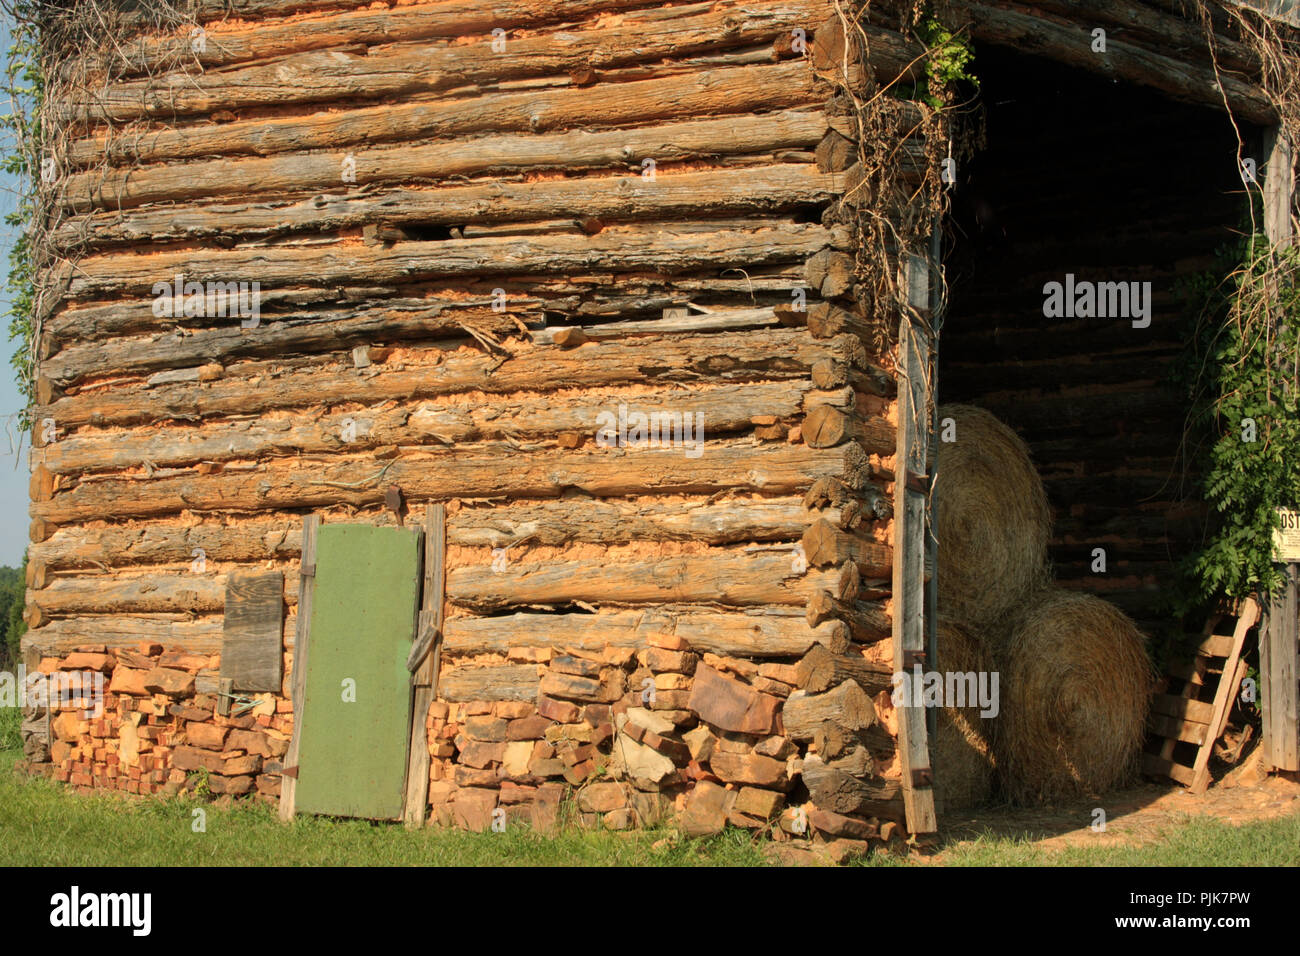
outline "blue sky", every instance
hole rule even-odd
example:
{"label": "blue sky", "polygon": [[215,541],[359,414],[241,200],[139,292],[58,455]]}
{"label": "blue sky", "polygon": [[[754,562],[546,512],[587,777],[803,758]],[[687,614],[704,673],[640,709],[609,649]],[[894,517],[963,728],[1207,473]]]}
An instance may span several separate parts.
{"label": "blue sky", "polygon": [[[18,432],[16,422],[23,405],[8,359],[14,350],[14,344],[5,340],[2,349],[3,361],[0,366],[0,495],[3,506],[0,510],[0,565],[19,566],[28,542],[29,509],[28,486],[28,453],[30,446],[26,435]],[[0,215],[6,215],[15,209],[17,202],[17,181],[0,172]],[[8,257],[15,231],[12,227],[0,225],[0,267],[7,275]],[[7,54],[10,44],[10,22],[7,16],[0,12],[0,36]],[[7,314],[0,325],[7,335],[9,298],[0,290],[0,310]],[[0,112],[9,112],[9,104],[0,104]],[[12,143],[5,142],[3,148],[8,149]]]}

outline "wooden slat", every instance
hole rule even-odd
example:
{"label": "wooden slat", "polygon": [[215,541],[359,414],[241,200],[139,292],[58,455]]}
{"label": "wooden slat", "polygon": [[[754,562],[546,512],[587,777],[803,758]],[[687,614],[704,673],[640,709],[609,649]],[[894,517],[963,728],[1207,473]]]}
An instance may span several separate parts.
{"label": "wooden slat", "polygon": [[1167,694],[1155,696],[1152,703],[1152,712],[1182,719],[1190,719],[1209,724],[1213,716],[1213,704],[1191,700],[1178,696]]}
{"label": "wooden slat", "polygon": [[282,639],[284,574],[280,571],[257,573],[231,574],[226,584],[221,662],[221,677],[232,681],[233,690],[281,694],[283,668]]}
{"label": "wooden slat", "polygon": [[1232,647],[1225,660],[1224,669],[1219,682],[1208,723],[1209,731],[1199,750],[1193,770],[1193,778],[1189,788],[1191,793],[1201,793],[1208,787],[1209,781],[1208,765],[1214,742],[1222,733],[1243,672],[1239,666],[1246,635],[1259,619],[1260,609],[1254,600],[1247,598],[1242,603],[1234,630]]}
{"label": "wooden slat", "polygon": [[[1188,721],[1177,718],[1153,714],[1149,720],[1149,727],[1154,734],[1166,738],[1166,743],[1181,741],[1199,745],[1204,743],[1208,728],[1208,724],[1192,721]],[[1164,751],[1162,747],[1162,756]]]}
{"label": "wooden slat", "polygon": [[1234,635],[1211,634],[1203,640],[1196,650],[1198,654],[1206,657],[1225,658],[1230,654],[1234,643]]}
{"label": "wooden slat", "polygon": [[[908,488],[908,473],[923,477],[927,471],[928,402],[927,377],[930,343],[919,326],[906,314],[901,318],[899,335],[900,373],[897,454],[895,494],[893,589],[894,601],[893,636],[893,659],[897,669],[903,670],[909,654],[925,651],[925,512],[928,494]],[[899,707],[899,750],[902,765],[903,793],[907,827],[912,834],[927,834],[937,831],[933,785],[921,782],[929,777],[931,768],[924,706],[919,705]]]}
{"label": "wooden slat", "polygon": [[426,514],[424,533],[422,608],[420,616],[421,636],[425,633],[432,635],[433,645],[412,676],[412,715],[404,816],[406,826],[412,828],[423,826],[426,820],[431,758],[428,745],[426,719],[435,696],[439,665],[445,600],[446,548],[447,538],[445,505],[441,503],[430,504]]}
{"label": "wooden slat", "polygon": [[302,717],[305,692],[306,662],[309,644],[310,623],[312,615],[316,553],[316,538],[320,520],[315,514],[303,518],[298,608],[292,671],[292,698],[294,726],[289,746],[282,765],[289,773],[282,777],[279,811],[280,820],[291,821],[296,811],[296,777],[302,730]]}
{"label": "wooden slat", "polygon": [[1151,754],[1145,754],[1142,761],[1143,772],[1150,775],[1168,777],[1182,784],[1190,786],[1194,779],[1194,773],[1192,769],[1169,759],[1165,759]]}

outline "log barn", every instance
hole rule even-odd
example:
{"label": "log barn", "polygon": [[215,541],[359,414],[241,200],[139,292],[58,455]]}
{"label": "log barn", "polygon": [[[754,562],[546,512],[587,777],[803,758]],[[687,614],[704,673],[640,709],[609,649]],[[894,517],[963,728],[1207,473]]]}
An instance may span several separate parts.
{"label": "log barn", "polygon": [[[1203,267],[1239,222],[1238,135],[1290,215],[1294,165],[1257,62],[1224,5],[1161,0],[905,3],[840,0],[401,0],[192,0],[186,3],[68,3],[45,23],[50,175],[43,184],[43,314],[35,344],[27,669],[93,671],[106,675],[102,713],[73,702],[29,709],[24,725],[30,764],[73,786],[154,794],[205,779],[208,791],[276,800],[282,810],[473,827],[554,824],[567,792],[581,822],[619,828],[675,821],[696,835],[730,824],[812,837],[842,855],[897,832],[935,833],[944,801],[944,765],[931,751],[936,715],[893,703],[890,675],[934,660],[936,541],[926,533],[937,401],[991,409],[1028,442],[1055,517],[1050,552],[1059,582],[1105,595],[1146,628],[1200,513],[1180,481],[1183,408],[1163,377],[1180,344],[1175,279]],[[936,22],[972,49],[984,112],[982,140],[958,154],[925,26]],[[1150,284],[1150,321],[1044,316],[1042,287],[1064,277]],[[1109,552],[1105,575],[1089,572],[1095,547]]]}

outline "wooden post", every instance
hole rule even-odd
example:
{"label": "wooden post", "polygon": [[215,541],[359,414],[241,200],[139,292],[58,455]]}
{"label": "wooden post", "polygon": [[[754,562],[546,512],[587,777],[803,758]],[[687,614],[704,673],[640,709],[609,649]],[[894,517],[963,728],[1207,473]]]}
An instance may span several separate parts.
{"label": "wooden post", "polygon": [[316,554],[316,541],[320,520],[317,515],[307,515],[303,520],[299,590],[291,687],[294,722],[292,738],[283,762],[279,814],[281,821],[291,821],[296,811],[296,784],[298,769],[298,758],[302,734],[302,718],[304,707],[307,654],[313,602]]}
{"label": "wooden post", "polygon": [[[1288,560],[1285,585],[1269,600],[1267,622],[1260,632],[1260,655],[1262,734],[1262,761],[1276,770],[1300,771],[1300,687],[1300,627],[1297,591],[1300,566],[1289,554],[1278,556]],[[1271,247],[1276,250],[1288,249],[1295,240],[1292,210],[1296,176],[1296,147],[1279,125],[1268,129],[1265,139],[1264,228]]]}
{"label": "wooden post", "polygon": [[412,718],[405,800],[404,821],[408,828],[422,827],[426,822],[431,758],[428,744],[426,722],[435,693],[439,666],[445,596],[446,511],[444,503],[429,504],[425,519],[422,605],[417,632],[416,645],[425,647],[412,674]]}
{"label": "wooden post", "polygon": [[[914,662],[927,670],[925,624],[925,528],[928,493],[927,451],[929,430],[929,396],[928,379],[930,344],[928,333],[908,309],[901,318],[899,336],[899,402],[894,491],[893,654],[895,670],[910,673]],[[914,835],[935,833],[937,829],[925,710],[920,701],[898,708],[903,797],[908,830]],[[915,289],[910,297],[916,302]]]}
{"label": "wooden post", "polygon": [[1292,562],[1287,565],[1287,581],[1270,599],[1267,622],[1260,635],[1260,657],[1262,732],[1262,762],[1273,769],[1292,771],[1300,770],[1300,707],[1297,700],[1300,677],[1300,584],[1296,581],[1300,564]]}

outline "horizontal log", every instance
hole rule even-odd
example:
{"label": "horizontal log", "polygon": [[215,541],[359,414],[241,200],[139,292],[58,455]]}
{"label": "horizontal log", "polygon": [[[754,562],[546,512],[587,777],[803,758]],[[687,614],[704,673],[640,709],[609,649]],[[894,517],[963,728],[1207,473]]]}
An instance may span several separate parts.
{"label": "horizontal log", "polygon": [[893,668],[889,665],[870,661],[857,654],[836,654],[820,643],[812,647],[797,664],[798,687],[814,695],[849,680],[858,684],[869,697],[874,697],[882,691],[892,687]]}
{"label": "horizontal log", "polygon": [[866,537],[836,528],[828,521],[820,520],[811,524],[802,537],[802,542],[809,564],[813,566],[838,565],[850,560],[856,563],[865,577],[872,578],[885,577],[892,574],[892,548]]}
{"label": "horizontal log", "polygon": [[171,614],[145,615],[116,615],[90,615],[53,620],[42,627],[29,629],[21,640],[22,651],[33,647],[43,656],[63,656],[83,645],[102,644],[111,648],[134,648],[141,640],[162,644],[166,650],[183,650],[198,654],[215,654],[220,652],[223,632],[222,620],[218,615],[193,620],[190,615]]}
{"label": "horizontal log", "polygon": [[[568,171],[603,168],[634,169],[641,175],[644,158],[662,165],[730,155],[756,154],[814,146],[825,131],[825,117],[819,110],[787,110],[765,114],[685,121],[622,130],[590,132],[582,130],[542,135],[491,135],[464,141],[354,150],[356,186],[419,180],[438,180],[484,174],[561,169]],[[151,202],[231,195],[277,194],[298,190],[334,189],[342,186],[342,158],[336,153],[314,152],[244,160],[217,160],[148,167],[127,173],[101,171],[71,174],[62,193],[65,207],[74,210],[129,208]]]}
{"label": "horizontal log", "polygon": [[813,694],[802,691],[793,692],[783,705],[782,718],[786,736],[798,741],[811,741],[827,721],[846,731],[858,731],[871,726],[875,721],[874,707],[870,698],[857,683],[847,680],[823,693]]}
{"label": "horizontal log", "polygon": [[[561,76],[582,70],[606,70],[624,65],[678,58],[766,43],[799,27],[811,31],[828,6],[824,0],[784,0],[778,5],[758,7],[740,0],[723,0],[715,5],[630,12],[618,18],[570,29],[507,37],[505,50],[497,50],[491,33],[470,44],[453,41],[386,43],[359,51],[354,48],[289,53],[271,60],[200,73],[176,71],[158,76],[112,83],[95,89],[84,103],[67,106],[74,118],[120,122],[147,116],[176,116],[246,108],[396,98],[531,77]],[[871,52],[880,69],[905,57],[910,45],[899,35],[882,32],[882,47]]]}
{"label": "horizontal log", "polygon": [[301,517],[292,515],[278,520],[252,522],[232,526],[209,524],[178,526],[172,524],[94,528],[72,526],[58,530],[46,540],[29,547],[29,563],[44,565],[49,570],[68,570],[98,567],[103,569],[133,565],[162,565],[192,561],[201,549],[206,560],[246,563],[268,560],[293,560],[301,555]]}
{"label": "horizontal log", "polygon": [[1260,88],[1231,75],[1217,73],[1208,65],[1195,64],[1168,56],[1147,47],[1108,37],[1104,56],[1091,51],[1086,30],[1076,24],[1031,7],[996,7],[980,3],[965,3],[962,9],[971,19],[970,37],[979,42],[1012,47],[1022,53],[1035,53],[1069,65],[1152,87],[1175,98],[1221,108],[1225,99],[1236,114],[1252,123],[1269,124],[1276,122],[1275,112]]}
{"label": "horizontal log", "polygon": [[[233,24],[224,22],[230,10],[225,0],[207,0],[196,4],[199,11],[195,21],[206,26],[206,44],[196,52],[187,31],[178,36],[146,35],[114,47],[114,66],[126,76],[138,73],[155,74],[176,64],[177,58],[209,68],[343,45],[374,45],[434,38],[454,38],[477,34],[490,35],[493,28],[536,29],[548,24],[571,23],[615,11],[626,12],[655,4],[642,0],[555,0],[543,4],[533,0],[499,0],[487,9],[473,0],[444,0],[405,5],[398,9],[355,8],[353,0],[240,0],[239,20]],[[279,22],[269,18],[282,17],[301,9],[315,15]]]}
{"label": "horizontal log", "polygon": [[801,774],[813,802],[818,808],[836,813],[866,816],[881,816],[893,819],[903,819],[902,791],[899,783],[880,778],[860,779],[834,766],[834,762],[827,763],[815,754],[804,758]]}
{"label": "horizontal log", "polygon": [[882,449],[884,454],[892,453],[898,427],[882,417],[876,416],[865,417],[852,412],[847,412],[828,405],[822,405],[808,411],[802,427],[803,438],[812,447],[822,448],[831,447],[847,441],[855,441],[868,448]]}
{"label": "horizontal log", "polygon": [[[605,423],[601,416],[616,416],[621,403],[631,410],[675,414],[684,438],[696,434],[704,441],[751,430],[753,419],[768,416],[789,420],[801,413],[809,382],[721,385],[703,389],[662,389],[630,396],[623,392],[548,394],[484,402],[421,403],[384,409],[366,409],[317,417],[261,418],[138,431],[125,434],[95,431],[75,434],[39,449],[33,456],[51,474],[72,474],[139,467],[148,462],[155,467],[244,460],[263,461],[274,456],[342,451],[354,453],[385,446],[458,445],[484,441],[542,439],[561,434],[580,436],[585,444],[595,441]],[[686,412],[693,418],[682,426]]]}
{"label": "horizontal log", "polygon": [[320,284],[383,283],[452,277],[555,274],[591,269],[621,271],[649,270],[669,273],[797,261],[836,239],[836,231],[816,225],[762,219],[747,229],[690,228],[682,223],[646,223],[608,229],[595,236],[498,237],[394,244],[391,248],[380,246],[284,247],[91,256],[67,268],[69,296],[80,297],[153,293],[158,282],[171,286],[176,275],[183,275],[187,281],[256,282],[269,288],[297,283],[307,274]]}
{"label": "horizontal log", "polygon": [[742,442],[712,442],[697,459],[689,457],[683,448],[556,450],[522,453],[505,443],[457,448],[450,451],[388,460],[338,458],[313,461],[303,459],[205,475],[194,470],[172,477],[116,477],[82,481],[31,507],[32,517],[57,525],[80,520],[170,514],[185,511],[249,511],[322,507],[346,503],[357,506],[382,504],[387,487],[398,485],[407,500],[507,496],[525,498],[557,497],[572,487],[603,498],[631,495],[711,493],[734,489],[781,495],[803,491],[814,478],[832,475],[861,486],[880,470],[857,445],[849,445],[821,452],[796,446]]}
{"label": "horizontal log", "polygon": [[661,603],[803,606],[812,592],[843,590],[845,583],[838,570],[800,570],[792,560],[792,548],[781,551],[729,551],[674,556],[634,562],[617,562],[608,559],[512,564],[495,571],[487,559],[483,565],[453,569],[447,575],[447,597],[452,603],[484,613],[521,605],[561,605],[580,601],[598,606]]}
{"label": "horizontal log", "polygon": [[444,659],[486,654],[504,654],[512,648],[530,647],[602,651],[608,647],[643,649],[651,636],[676,635],[686,639],[694,651],[751,659],[800,656],[816,642],[843,648],[848,643],[841,624],[830,623],[811,629],[800,614],[777,613],[772,609],[720,612],[708,609],[661,605],[653,608],[592,614],[516,614],[499,617],[452,617],[445,622],[443,649]]}
{"label": "horizontal log", "polygon": [[489,666],[444,666],[438,676],[436,694],[438,700],[453,702],[488,701],[535,701],[538,695],[541,675],[538,665],[532,664],[516,665],[498,664]]}
{"label": "horizontal log", "polygon": [[337,111],[171,128],[165,127],[95,136],[70,143],[67,162],[78,167],[101,165],[105,159],[116,165],[240,155],[262,156],[319,149],[336,150],[361,145],[408,143],[431,138],[448,140],[486,133],[527,132],[537,134],[563,129],[608,127],[810,105],[823,99],[811,72],[801,60],[772,63],[736,65],[584,87],[573,86],[401,102]]}
{"label": "horizontal log", "polygon": [[385,401],[410,400],[474,391],[498,394],[534,389],[542,382],[554,389],[727,379],[733,382],[806,378],[812,363],[827,357],[853,362],[866,361],[861,343],[851,336],[815,341],[799,330],[774,329],[711,335],[708,349],[701,348],[701,338],[691,335],[590,343],[575,349],[528,346],[516,351],[508,361],[468,349],[438,355],[437,365],[384,369],[379,374],[351,368],[310,367],[269,376],[244,374],[239,366],[227,368],[222,379],[210,383],[184,382],[159,388],[125,387],[67,396],[37,407],[36,419],[53,418],[61,429],[95,425],[125,425],[174,419],[193,421],[213,416],[260,413],[278,409],[351,402],[369,405]]}
{"label": "horizontal log", "polygon": [[[361,309],[351,313],[341,310],[305,310],[288,317],[259,316],[256,328],[242,328],[239,319],[233,316],[226,327],[201,329],[177,336],[174,321],[154,318],[154,327],[170,324],[172,328],[145,338],[136,337],[84,342],[70,345],[41,362],[41,372],[54,386],[62,389],[88,378],[109,374],[122,375],[181,369],[212,363],[226,364],[237,359],[271,356],[279,357],[337,351],[355,344],[399,341],[406,345],[451,338],[465,339],[467,324],[480,332],[519,333],[510,317],[487,308],[448,308],[442,302],[412,309],[398,307]],[[135,314],[151,311],[151,303],[140,303]]]}
{"label": "horizontal log", "polygon": [[839,193],[838,181],[807,164],[790,163],[692,171],[664,170],[651,181],[639,175],[594,175],[529,182],[499,181],[432,188],[388,188],[363,193],[321,194],[298,199],[232,200],[228,202],[190,205],[182,216],[167,206],[150,206],[71,217],[54,230],[53,242],[60,249],[98,248],[119,243],[228,237],[263,238],[311,230],[326,233],[381,220],[393,224],[458,226],[468,222],[493,223],[570,217],[608,221],[702,217],[721,213],[770,212],[827,202]]}
{"label": "horizontal log", "polygon": [[[713,502],[703,499],[664,501],[653,499],[609,500],[577,496],[550,501],[496,506],[464,506],[448,520],[448,543],[455,546],[499,548],[524,543],[556,547],[573,541],[617,545],[635,541],[696,541],[714,546],[759,541],[797,541],[810,516],[798,498],[742,498]],[[29,569],[49,571],[185,563],[196,557],[195,550],[201,548],[207,561],[249,563],[268,560],[293,561],[301,555],[301,518],[293,513],[279,518],[258,520],[231,526],[208,524],[189,526],[158,524],[96,528],[71,526],[57,530],[49,539],[29,547]]]}
{"label": "horizontal log", "polygon": [[[44,589],[28,591],[28,604],[39,606],[48,615],[183,612],[224,612],[228,573],[192,573],[169,571],[154,571],[146,577],[127,578],[109,575],[58,577],[49,581]],[[285,574],[284,600],[287,606],[297,605],[298,581],[296,570]]]}
{"label": "horizontal log", "polygon": [[854,641],[861,644],[870,644],[890,637],[892,632],[892,620],[883,602],[847,601],[839,599],[828,591],[816,591],[809,599],[806,609],[807,616],[810,626],[816,626],[828,620],[837,619],[845,622]]}
{"label": "horizontal log", "polygon": [[894,375],[879,367],[855,368],[845,363],[829,359],[815,365],[812,372],[814,382],[819,388],[830,389],[848,385],[858,392],[883,397],[893,397],[897,390],[897,381]]}

